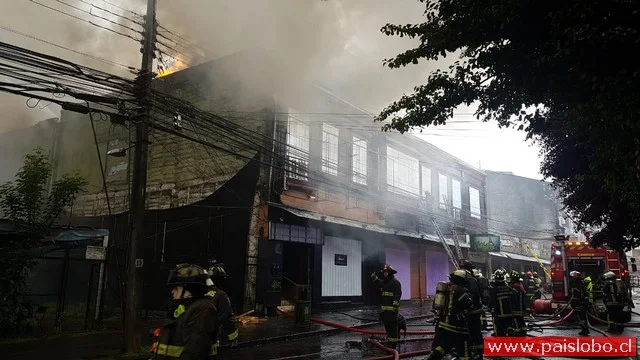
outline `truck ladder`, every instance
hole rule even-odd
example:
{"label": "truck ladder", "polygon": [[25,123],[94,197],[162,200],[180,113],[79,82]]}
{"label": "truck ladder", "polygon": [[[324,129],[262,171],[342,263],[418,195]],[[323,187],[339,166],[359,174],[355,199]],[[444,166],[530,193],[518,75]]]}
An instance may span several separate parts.
{"label": "truck ladder", "polygon": [[548,270],[544,266],[539,258],[533,251],[529,245],[530,244],[525,243],[525,245],[529,251],[532,256],[536,259],[540,267],[544,271],[548,278],[549,279],[551,279],[551,275]]}
{"label": "truck ladder", "polygon": [[[458,261],[455,257],[452,250],[451,249],[448,244],[435,220],[432,217],[431,221],[435,229],[436,233],[443,245],[446,251],[456,270],[459,270],[460,268]],[[456,249],[458,249],[459,245],[456,238],[454,238],[454,244],[456,245]]]}

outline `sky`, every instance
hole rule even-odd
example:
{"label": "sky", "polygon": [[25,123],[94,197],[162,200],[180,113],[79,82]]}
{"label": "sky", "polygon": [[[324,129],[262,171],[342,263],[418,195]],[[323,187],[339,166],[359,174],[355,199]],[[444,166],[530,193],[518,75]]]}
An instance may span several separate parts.
{"label": "sky", "polygon": [[[456,57],[450,56],[437,62],[426,62],[400,69],[389,70],[382,65],[383,59],[391,57],[415,45],[410,39],[387,37],[378,30],[387,23],[414,23],[422,21],[423,6],[416,0],[261,0],[158,0],[158,22],[171,32],[162,30],[160,39],[174,51],[164,47],[165,55],[193,65],[247,48],[260,47],[282,55],[282,61],[287,63],[291,79],[311,79],[319,81],[347,100],[376,115],[383,107],[424,82],[431,71],[448,66]],[[133,37],[137,35],[126,28],[137,28],[135,15],[128,11],[144,12],[146,0],[4,0],[0,20],[0,41],[32,49],[123,76],[133,76],[120,66],[90,58],[87,54],[122,65],[135,66],[140,63],[139,42],[103,29],[108,28]],[[483,123],[471,116],[474,109],[459,109],[451,123],[437,128],[428,128],[419,136],[468,163],[486,170],[510,171],[517,175],[540,179],[538,147],[524,142],[524,133],[497,127],[495,123]],[[53,105],[26,103],[26,99],[0,93],[0,107],[4,114],[0,119],[0,132],[31,125],[38,121],[56,116],[60,109]],[[111,21],[95,18],[96,13]],[[179,40],[173,43],[166,39]]]}

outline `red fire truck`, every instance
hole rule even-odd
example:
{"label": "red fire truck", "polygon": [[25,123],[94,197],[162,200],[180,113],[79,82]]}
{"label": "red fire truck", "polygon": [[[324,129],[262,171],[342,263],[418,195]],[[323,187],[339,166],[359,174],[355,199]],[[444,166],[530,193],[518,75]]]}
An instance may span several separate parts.
{"label": "red fire truck", "polygon": [[601,276],[610,270],[616,274],[618,286],[628,300],[624,308],[625,315],[630,322],[632,308],[630,279],[627,258],[624,253],[602,247],[594,248],[586,241],[580,241],[568,236],[560,235],[556,237],[551,249],[551,265],[552,299],[537,300],[534,304],[535,311],[539,313],[550,313],[565,307],[571,296],[569,281],[569,272],[578,271],[593,280],[594,305],[599,317],[606,316],[606,311],[603,302]]}

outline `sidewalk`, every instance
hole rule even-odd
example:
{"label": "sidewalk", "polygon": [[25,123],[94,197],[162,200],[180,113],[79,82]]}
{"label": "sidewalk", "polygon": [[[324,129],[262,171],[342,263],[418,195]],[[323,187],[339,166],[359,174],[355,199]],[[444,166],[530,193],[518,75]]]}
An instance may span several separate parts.
{"label": "sidewalk", "polygon": [[[122,332],[102,332],[70,335],[57,337],[29,339],[8,343],[0,343],[0,353],[8,359],[33,360],[76,360],[99,359],[104,360],[119,359],[123,345]],[[296,326],[293,319],[280,315],[258,324],[238,324],[239,340],[238,347],[248,347],[263,344],[316,336],[325,336],[334,334],[344,330],[314,323],[302,327]],[[356,328],[371,327],[384,328],[377,320],[379,307],[362,307],[362,308],[332,312],[324,311],[312,315],[318,318]],[[431,317],[431,309],[429,304],[420,305],[412,302],[402,302],[400,313],[408,320],[416,320]],[[148,348],[151,339],[147,336],[147,330],[143,330],[143,348]],[[132,359],[147,359],[147,357],[141,356]],[[227,348],[223,344],[220,349]]]}

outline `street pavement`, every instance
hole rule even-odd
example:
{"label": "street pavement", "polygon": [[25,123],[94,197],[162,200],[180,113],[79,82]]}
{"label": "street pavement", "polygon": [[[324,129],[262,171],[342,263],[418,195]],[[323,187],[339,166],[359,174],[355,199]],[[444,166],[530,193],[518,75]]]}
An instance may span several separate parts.
{"label": "street pavement", "polygon": [[[229,349],[220,354],[223,360],[254,360],[327,359],[362,359],[387,355],[373,346],[367,345],[367,340],[372,336],[343,331],[339,333],[326,336],[309,338],[237,349]],[[398,349],[399,353],[432,348],[432,335],[406,336],[407,341],[399,344]],[[530,332],[529,335],[538,336],[577,336],[580,330],[576,324],[559,324],[552,327],[541,329],[542,332]],[[409,330],[434,330],[433,326],[429,324],[430,320],[408,321]],[[624,333],[620,335],[606,334],[612,336],[640,336],[640,328],[626,328]],[[559,360],[593,359],[593,357],[574,357],[570,358],[554,357]],[[640,359],[637,357],[607,358],[614,360]],[[591,337],[604,336],[591,329]],[[507,359],[518,360],[526,360],[529,358],[515,357],[510,357]],[[631,322],[640,322],[640,316],[635,315]],[[374,326],[367,329],[383,329],[382,326]],[[350,317],[344,316],[342,322],[348,322]],[[350,344],[363,343],[362,348]],[[426,359],[426,355],[410,359]],[[596,326],[597,329],[605,330],[605,326]],[[484,336],[489,336],[491,331],[487,331]],[[382,341],[385,336],[376,336]],[[545,320],[535,320],[541,322]]]}

